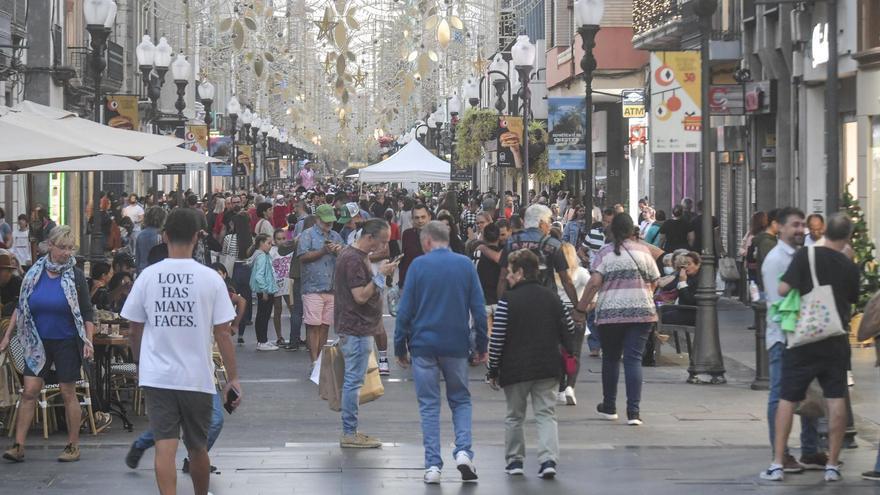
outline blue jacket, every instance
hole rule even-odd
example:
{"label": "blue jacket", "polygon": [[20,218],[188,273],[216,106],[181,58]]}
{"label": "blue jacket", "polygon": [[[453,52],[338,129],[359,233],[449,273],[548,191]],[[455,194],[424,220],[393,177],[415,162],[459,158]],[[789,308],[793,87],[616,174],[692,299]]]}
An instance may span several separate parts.
{"label": "blue jacket", "polygon": [[398,308],[394,341],[396,357],[406,356],[408,352],[415,356],[467,358],[470,350],[470,330],[469,317],[473,318],[477,353],[486,353],[488,344],[487,333],[487,321],[483,291],[474,265],[467,257],[452,252],[447,248],[439,248],[415,259],[407,270],[407,279]]}
{"label": "blue jacket", "polygon": [[270,255],[264,252],[260,252],[255,257],[251,274],[250,281],[251,290],[255,293],[263,293],[274,294],[277,290],[277,285]]}

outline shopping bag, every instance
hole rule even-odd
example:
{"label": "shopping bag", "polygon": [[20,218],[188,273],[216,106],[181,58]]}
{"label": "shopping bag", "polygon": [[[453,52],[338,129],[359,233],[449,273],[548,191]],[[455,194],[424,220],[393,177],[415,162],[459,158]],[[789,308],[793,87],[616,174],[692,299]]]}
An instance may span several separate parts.
{"label": "shopping bag", "polygon": [[322,358],[323,353],[319,354],[314,366],[312,369],[310,376],[310,380],[317,385],[320,385],[320,378]]}
{"label": "shopping bag", "polygon": [[363,404],[375,400],[384,395],[384,389],[379,372],[378,363],[375,352],[371,351],[365,376],[364,382],[359,394],[359,404]]}
{"label": "shopping bag", "polygon": [[813,245],[808,248],[809,267],[813,285],[812,290],[806,294],[801,294],[801,301],[800,314],[794,329],[787,337],[787,347],[792,348],[838,336],[847,335],[836,307],[833,290],[830,285],[820,286],[817,278],[815,264],[815,249]]}
{"label": "shopping bag", "polygon": [[219,254],[219,262],[226,268],[227,272],[230,276],[233,274],[234,269],[235,257],[231,255],[227,254]]}
{"label": "shopping bag", "polygon": [[817,379],[814,379],[808,387],[805,399],[796,405],[795,413],[803,417],[812,418],[818,418],[827,416],[826,402],[823,393],[823,391]]}
{"label": "shopping bag", "polygon": [[328,401],[328,407],[334,411],[341,411],[341,395],[344,373],[344,365],[341,351],[335,343],[323,346],[320,356],[319,396],[323,399]]}

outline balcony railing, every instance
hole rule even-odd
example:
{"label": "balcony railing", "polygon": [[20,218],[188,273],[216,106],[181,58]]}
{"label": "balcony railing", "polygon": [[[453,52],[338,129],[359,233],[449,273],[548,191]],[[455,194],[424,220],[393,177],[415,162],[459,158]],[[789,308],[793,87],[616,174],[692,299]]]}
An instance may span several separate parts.
{"label": "balcony railing", "polygon": [[[67,47],[67,65],[76,72],[76,78],[70,82],[75,86],[93,91],[95,87],[94,72],[91,66],[91,49],[87,47]],[[124,59],[122,46],[112,42],[108,42],[107,52],[105,56],[106,66],[102,78],[102,90],[107,91],[115,91],[121,87],[124,76]]]}
{"label": "balcony railing", "polygon": [[633,0],[633,25],[634,33],[637,37],[646,33],[651,30],[664,25],[670,22],[681,18],[682,12],[680,0]]}
{"label": "balcony railing", "polygon": [[[635,48],[645,50],[668,50],[699,49],[699,25],[692,9],[688,4],[695,0],[633,0],[633,23],[634,33],[633,44]],[[718,1],[717,11],[713,17],[711,39],[720,42],[734,42],[741,39],[738,0]]]}

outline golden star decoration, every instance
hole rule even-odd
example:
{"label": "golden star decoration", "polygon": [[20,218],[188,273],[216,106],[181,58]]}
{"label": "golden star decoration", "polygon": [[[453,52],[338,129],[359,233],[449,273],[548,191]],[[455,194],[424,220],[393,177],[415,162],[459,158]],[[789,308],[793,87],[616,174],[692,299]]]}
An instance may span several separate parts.
{"label": "golden star decoration", "polygon": [[353,75],[353,79],[355,86],[364,87],[366,78],[367,77],[367,73],[363,71],[361,67],[358,67],[357,73]]}
{"label": "golden star decoration", "polygon": [[325,60],[323,63],[323,68],[326,75],[330,75],[332,71],[335,66],[335,62],[332,58],[330,54],[329,53],[325,56]]}
{"label": "golden star decoration", "polygon": [[471,61],[473,66],[476,74],[484,74],[485,71],[489,64],[488,60],[484,59],[482,56],[478,56],[475,60]]}
{"label": "golden star decoration", "polygon": [[334,28],[336,26],[337,22],[332,19],[331,14],[329,10],[325,10],[324,16],[321,21],[312,21],[318,27],[319,31],[317,36],[317,40],[328,39],[331,32]]}

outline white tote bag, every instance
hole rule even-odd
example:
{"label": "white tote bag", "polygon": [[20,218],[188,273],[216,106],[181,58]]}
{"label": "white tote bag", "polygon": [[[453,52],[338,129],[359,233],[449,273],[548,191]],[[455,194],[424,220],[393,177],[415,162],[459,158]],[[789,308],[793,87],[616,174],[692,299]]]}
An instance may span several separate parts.
{"label": "white tote bag", "polygon": [[808,246],[808,255],[810,274],[812,279],[813,289],[807,294],[801,296],[800,313],[794,331],[787,336],[787,347],[792,348],[846,334],[841,318],[837,310],[832,287],[828,285],[820,286],[816,275],[815,258],[815,246]]}

